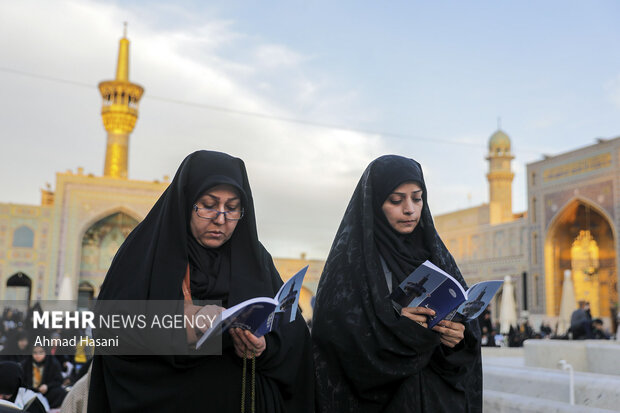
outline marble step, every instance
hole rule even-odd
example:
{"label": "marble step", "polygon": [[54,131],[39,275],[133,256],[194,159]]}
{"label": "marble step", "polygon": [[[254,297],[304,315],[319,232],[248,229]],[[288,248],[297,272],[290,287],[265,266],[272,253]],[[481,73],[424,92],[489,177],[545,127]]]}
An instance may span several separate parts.
{"label": "marble step", "polygon": [[[542,400],[564,403],[568,405],[569,397],[569,375],[567,371],[552,369],[493,364],[489,359],[483,366],[484,390]],[[575,394],[575,404],[582,407],[590,407],[615,411],[620,411],[620,376],[589,373],[575,372],[574,378]]]}

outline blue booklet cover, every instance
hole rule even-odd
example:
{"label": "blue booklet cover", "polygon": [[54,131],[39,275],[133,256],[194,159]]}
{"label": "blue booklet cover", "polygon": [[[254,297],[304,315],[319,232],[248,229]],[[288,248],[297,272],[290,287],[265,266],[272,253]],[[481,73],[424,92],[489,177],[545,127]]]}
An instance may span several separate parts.
{"label": "blue booklet cover", "polygon": [[305,266],[286,282],[280,289],[274,298],[264,297],[258,297],[247,300],[223,311],[214,321],[212,326],[198,341],[196,345],[197,350],[208,339],[219,335],[231,328],[242,328],[250,331],[257,337],[261,337],[276,328],[280,323],[293,321],[296,316],[301,288],[308,266]]}
{"label": "blue booklet cover", "polygon": [[429,317],[428,326],[430,329],[443,319],[459,321],[478,317],[487,306],[492,298],[504,282],[496,280],[486,281],[475,284],[466,291],[457,280],[427,260],[408,276],[392,293],[390,297],[397,308],[408,307],[425,307],[433,309],[435,313],[435,317]]}

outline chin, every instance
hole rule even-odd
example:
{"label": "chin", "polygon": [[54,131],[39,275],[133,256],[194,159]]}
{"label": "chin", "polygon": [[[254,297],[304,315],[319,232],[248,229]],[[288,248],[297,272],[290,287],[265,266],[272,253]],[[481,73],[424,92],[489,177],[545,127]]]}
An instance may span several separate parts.
{"label": "chin", "polygon": [[224,244],[224,243],[229,240],[206,240],[208,241],[201,242],[202,246],[206,248],[218,248]]}

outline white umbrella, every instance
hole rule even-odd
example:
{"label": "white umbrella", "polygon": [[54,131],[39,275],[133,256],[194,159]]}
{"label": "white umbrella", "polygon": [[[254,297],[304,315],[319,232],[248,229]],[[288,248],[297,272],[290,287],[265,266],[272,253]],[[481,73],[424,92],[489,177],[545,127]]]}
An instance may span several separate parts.
{"label": "white umbrella", "polygon": [[68,273],[63,278],[61,282],[58,295],[57,300],[52,307],[51,310],[62,311],[71,311],[75,310],[75,304],[73,301],[73,288],[71,279]]}
{"label": "white umbrella", "polygon": [[571,270],[564,270],[564,277],[558,323],[557,330],[557,334],[561,335],[565,334],[570,326],[571,315],[576,308],[576,304],[574,291],[571,274]]}
{"label": "white umbrella", "polygon": [[516,305],[514,295],[514,289],[511,280],[511,278],[508,274],[504,279],[504,283],[502,289],[502,296],[500,310],[500,333],[505,334],[509,333],[510,326],[517,326],[517,318]]}
{"label": "white umbrella", "polygon": [[73,289],[71,280],[69,274],[66,274],[62,279],[58,295],[58,300],[66,301],[70,301],[73,300]]}

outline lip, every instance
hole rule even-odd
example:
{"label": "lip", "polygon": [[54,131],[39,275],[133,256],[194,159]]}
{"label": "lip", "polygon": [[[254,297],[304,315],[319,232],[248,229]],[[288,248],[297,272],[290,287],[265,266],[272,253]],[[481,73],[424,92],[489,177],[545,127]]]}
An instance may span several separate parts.
{"label": "lip", "polygon": [[206,233],[206,236],[212,238],[219,238],[223,236],[224,236],[224,234],[223,232],[215,231],[210,231]]}

